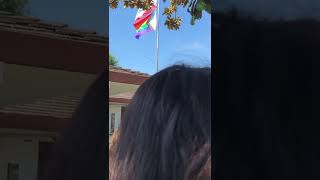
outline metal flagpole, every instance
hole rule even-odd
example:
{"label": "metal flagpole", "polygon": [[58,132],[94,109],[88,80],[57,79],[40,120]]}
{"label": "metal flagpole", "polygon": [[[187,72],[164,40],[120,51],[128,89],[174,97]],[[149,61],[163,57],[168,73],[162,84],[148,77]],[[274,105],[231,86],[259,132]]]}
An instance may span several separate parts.
{"label": "metal flagpole", "polygon": [[157,17],[157,24],[156,39],[156,63],[157,73],[159,70],[159,19],[160,5],[159,7],[160,3],[160,0],[157,0],[157,15],[156,13]]}

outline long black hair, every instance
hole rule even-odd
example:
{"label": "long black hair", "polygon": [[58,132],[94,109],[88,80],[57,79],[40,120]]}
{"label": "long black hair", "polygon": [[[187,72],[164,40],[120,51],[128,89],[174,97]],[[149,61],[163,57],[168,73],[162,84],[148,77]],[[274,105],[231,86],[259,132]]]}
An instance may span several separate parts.
{"label": "long black hair", "polygon": [[218,14],[214,17],[213,41],[214,45],[213,53],[215,69],[214,79],[215,83],[214,102],[215,110],[213,128],[213,141],[215,145],[215,154],[214,179],[219,180],[229,180],[233,179],[242,180],[271,180],[320,179],[319,168],[319,155],[320,149],[319,142],[319,127],[314,123],[320,119],[319,107],[320,77],[320,53],[319,49],[320,39],[320,25],[318,21],[307,19],[300,19],[287,21],[275,20],[260,20],[253,17],[245,17],[234,12]]}
{"label": "long black hair", "polygon": [[[194,180],[204,178],[203,173],[204,169],[210,171],[211,166],[211,68],[194,68],[181,65],[175,65],[161,71],[151,77],[139,87],[128,107],[124,117],[121,122],[116,139],[111,147],[109,157],[110,158],[109,165],[110,169],[109,174],[109,179],[115,180]],[[210,179],[210,172],[208,172],[206,178]]]}
{"label": "long black hair", "polygon": [[107,139],[108,135],[107,130],[107,122],[108,118],[107,113],[107,109],[108,105],[107,100],[107,82],[108,82],[106,73],[102,73],[91,86],[82,100],[73,117],[70,127],[62,134],[57,143],[49,160],[48,167],[45,179],[50,180],[107,180],[107,161],[108,163],[107,154]]}

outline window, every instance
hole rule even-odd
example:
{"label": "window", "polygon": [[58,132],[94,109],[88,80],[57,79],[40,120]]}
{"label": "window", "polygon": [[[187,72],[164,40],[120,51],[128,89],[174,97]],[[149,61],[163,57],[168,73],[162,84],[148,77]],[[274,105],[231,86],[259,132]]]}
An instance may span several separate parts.
{"label": "window", "polygon": [[40,180],[44,179],[45,168],[47,164],[50,153],[54,144],[53,142],[39,142],[39,148],[38,165],[38,180]]}
{"label": "window", "polygon": [[7,176],[7,180],[19,180],[19,164],[13,163],[8,163]]}
{"label": "window", "polygon": [[121,109],[121,120],[123,118],[127,108],[127,106],[122,106]]}
{"label": "window", "polygon": [[113,134],[115,127],[115,113],[111,113],[111,118],[110,131],[110,135]]}

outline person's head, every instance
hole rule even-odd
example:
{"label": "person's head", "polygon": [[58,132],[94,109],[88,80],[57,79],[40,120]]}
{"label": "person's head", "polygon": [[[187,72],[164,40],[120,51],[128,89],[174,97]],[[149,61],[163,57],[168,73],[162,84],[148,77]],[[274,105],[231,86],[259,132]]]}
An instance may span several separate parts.
{"label": "person's head", "polygon": [[109,150],[109,179],[115,180],[187,180],[210,179],[211,175],[211,68],[194,68],[181,65],[175,65],[161,71],[152,76],[139,87],[131,101],[122,120],[115,140]]}
{"label": "person's head", "polygon": [[108,81],[106,72],[101,74],[93,84],[89,88],[86,94],[82,99],[80,104],[74,114],[69,128],[67,128],[65,132],[61,134],[50,158],[46,175],[45,180],[103,180],[107,179],[107,141],[108,135],[107,130],[108,128],[107,119],[108,121],[107,110],[108,105],[107,100],[107,83]]}

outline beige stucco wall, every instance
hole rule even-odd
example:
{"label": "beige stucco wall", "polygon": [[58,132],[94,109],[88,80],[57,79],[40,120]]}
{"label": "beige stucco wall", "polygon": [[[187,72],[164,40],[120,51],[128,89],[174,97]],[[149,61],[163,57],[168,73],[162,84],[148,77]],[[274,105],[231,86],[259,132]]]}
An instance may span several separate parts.
{"label": "beige stucco wall", "polygon": [[81,97],[86,91],[89,86],[93,83],[97,76],[95,75],[83,73],[62,71],[43,68],[32,67],[23,65],[7,64],[0,63],[0,107],[12,104],[23,103],[27,103],[32,102],[37,99],[54,97],[65,96],[77,96]]}
{"label": "beige stucco wall", "polygon": [[136,85],[122,83],[114,82],[109,81],[109,96],[113,96],[118,94],[127,93],[125,92],[130,92],[134,93],[138,88],[140,86]]}
{"label": "beige stucco wall", "polygon": [[38,175],[38,164],[39,146],[39,142],[53,142],[52,137],[56,136],[53,134],[49,134],[45,132],[41,132],[24,130],[6,129],[0,129],[0,180],[7,180],[7,171],[8,163],[16,163],[20,165],[19,172],[19,180],[36,180]]}
{"label": "beige stucco wall", "polygon": [[7,179],[7,169],[8,163],[15,163],[19,164],[19,180],[35,180],[37,179],[38,159],[38,141],[35,139],[30,139],[31,142],[25,142],[23,138],[0,138],[0,179],[4,179],[3,180]]}

